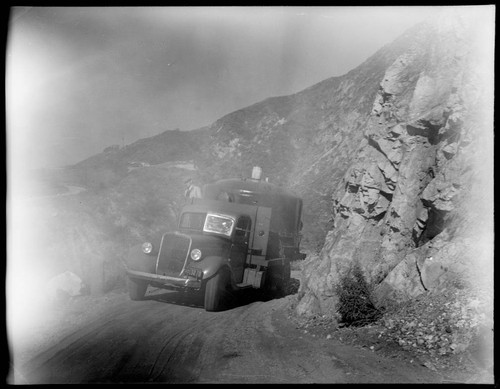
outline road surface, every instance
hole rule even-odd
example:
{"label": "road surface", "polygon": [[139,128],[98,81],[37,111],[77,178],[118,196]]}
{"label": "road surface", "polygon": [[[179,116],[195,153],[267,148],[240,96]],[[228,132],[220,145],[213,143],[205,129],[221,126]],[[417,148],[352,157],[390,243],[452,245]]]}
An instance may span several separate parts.
{"label": "road surface", "polygon": [[[115,293],[90,304],[83,299],[71,303],[62,316],[43,330],[55,332],[49,337],[41,333],[51,343],[42,345],[35,352],[17,349],[15,340],[11,346],[14,356],[10,382],[16,384],[113,383],[409,383],[440,382],[439,376],[425,367],[394,359],[382,357],[369,350],[346,345],[331,339],[318,339],[297,328],[288,317],[290,304],[294,301],[295,295],[263,302],[254,296],[244,296],[237,305],[224,312],[205,312],[200,298],[162,290],[150,290],[146,301],[131,301],[125,292]],[[70,320],[75,311],[79,315],[77,320]]]}

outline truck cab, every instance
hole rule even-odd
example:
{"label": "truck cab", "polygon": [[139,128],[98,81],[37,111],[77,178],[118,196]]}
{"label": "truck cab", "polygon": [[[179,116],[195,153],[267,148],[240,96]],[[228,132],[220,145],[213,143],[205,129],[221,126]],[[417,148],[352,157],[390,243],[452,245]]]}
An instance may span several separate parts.
{"label": "truck cab", "polygon": [[142,300],[149,285],[165,289],[194,290],[204,294],[204,308],[208,311],[219,311],[225,308],[227,297],[232,291],[250,288],[263,290],[270,293],[282,292],[290,278],[290,261],[304,259],[305,255],[300,253],[302,200],[281,187],[260,179],[253,170],[252,178],[222,180],[203,186],[203,199],[196,199],[182,208],[176,230],[164,233],[159,242],[146,242],[131,249],[125,262],[128,279],[129,296],[134,300]]}

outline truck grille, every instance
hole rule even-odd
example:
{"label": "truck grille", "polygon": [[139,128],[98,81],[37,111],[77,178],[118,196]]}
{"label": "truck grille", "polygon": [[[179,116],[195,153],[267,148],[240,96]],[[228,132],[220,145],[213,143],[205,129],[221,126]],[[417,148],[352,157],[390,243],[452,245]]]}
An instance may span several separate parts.
{"label": "truck grille", "polygon": [[162,240],[161,249],[158,257],[157,268],[157,274],[176,277],[180,275],[186,261],[190,249],[191,239],[187,236],[179,234],[165,234]]}

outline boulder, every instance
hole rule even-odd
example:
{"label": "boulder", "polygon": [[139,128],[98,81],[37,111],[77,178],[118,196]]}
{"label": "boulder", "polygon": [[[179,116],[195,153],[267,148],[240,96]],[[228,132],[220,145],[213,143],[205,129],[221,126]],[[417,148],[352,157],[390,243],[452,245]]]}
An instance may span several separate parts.
{"label": "boulder", "polygon": [[387,307],[407,301],[425,292],[425,289],[420,281],[418,271],[415,265],[417,255],[413,253],[406,257],[403,261],[399,262],[395,268],[390,272],[384,280],[375,287],[372,298],[377,307]]}
{"label": "boulder", "polygon": [[47,282],[46,291],[49,297],[54,300],[63,299],[78,296],[84,294],[85,289],[85,285],[81,279],[75,274],[69,271],[56,275]]}

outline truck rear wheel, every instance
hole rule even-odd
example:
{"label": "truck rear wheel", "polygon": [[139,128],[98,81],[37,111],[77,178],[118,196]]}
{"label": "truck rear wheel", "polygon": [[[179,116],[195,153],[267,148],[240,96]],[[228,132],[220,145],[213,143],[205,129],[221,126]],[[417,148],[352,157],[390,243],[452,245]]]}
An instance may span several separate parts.
{"label": "truck rear wheel", "polygon": [[206,311],[219,311],[225,308],[229,293],[228,291],[229,283],[229,275],[227,271],[222,270],[218,272],[215,276],[209,279],[206,284],[204,300],[204,307]]}
{"label": "truck rear wheel", "polygon": [[144,281],[129,278],[127,282],[129,295],[130,299],[136,301],[143,300],[147,289],[148,287],[148,283]]}
{"label": "truck rear wheel", "polygon": [[290,281],[291,273],[291,269],[289,260],[285,258],[282,263],[283,264],[271,266],[268,270],[268,274],[265,276],[269,278],[266,281],[266,287],[268,295],[272,298],[279,298],[284,297],[287,293],[288,285]]}

